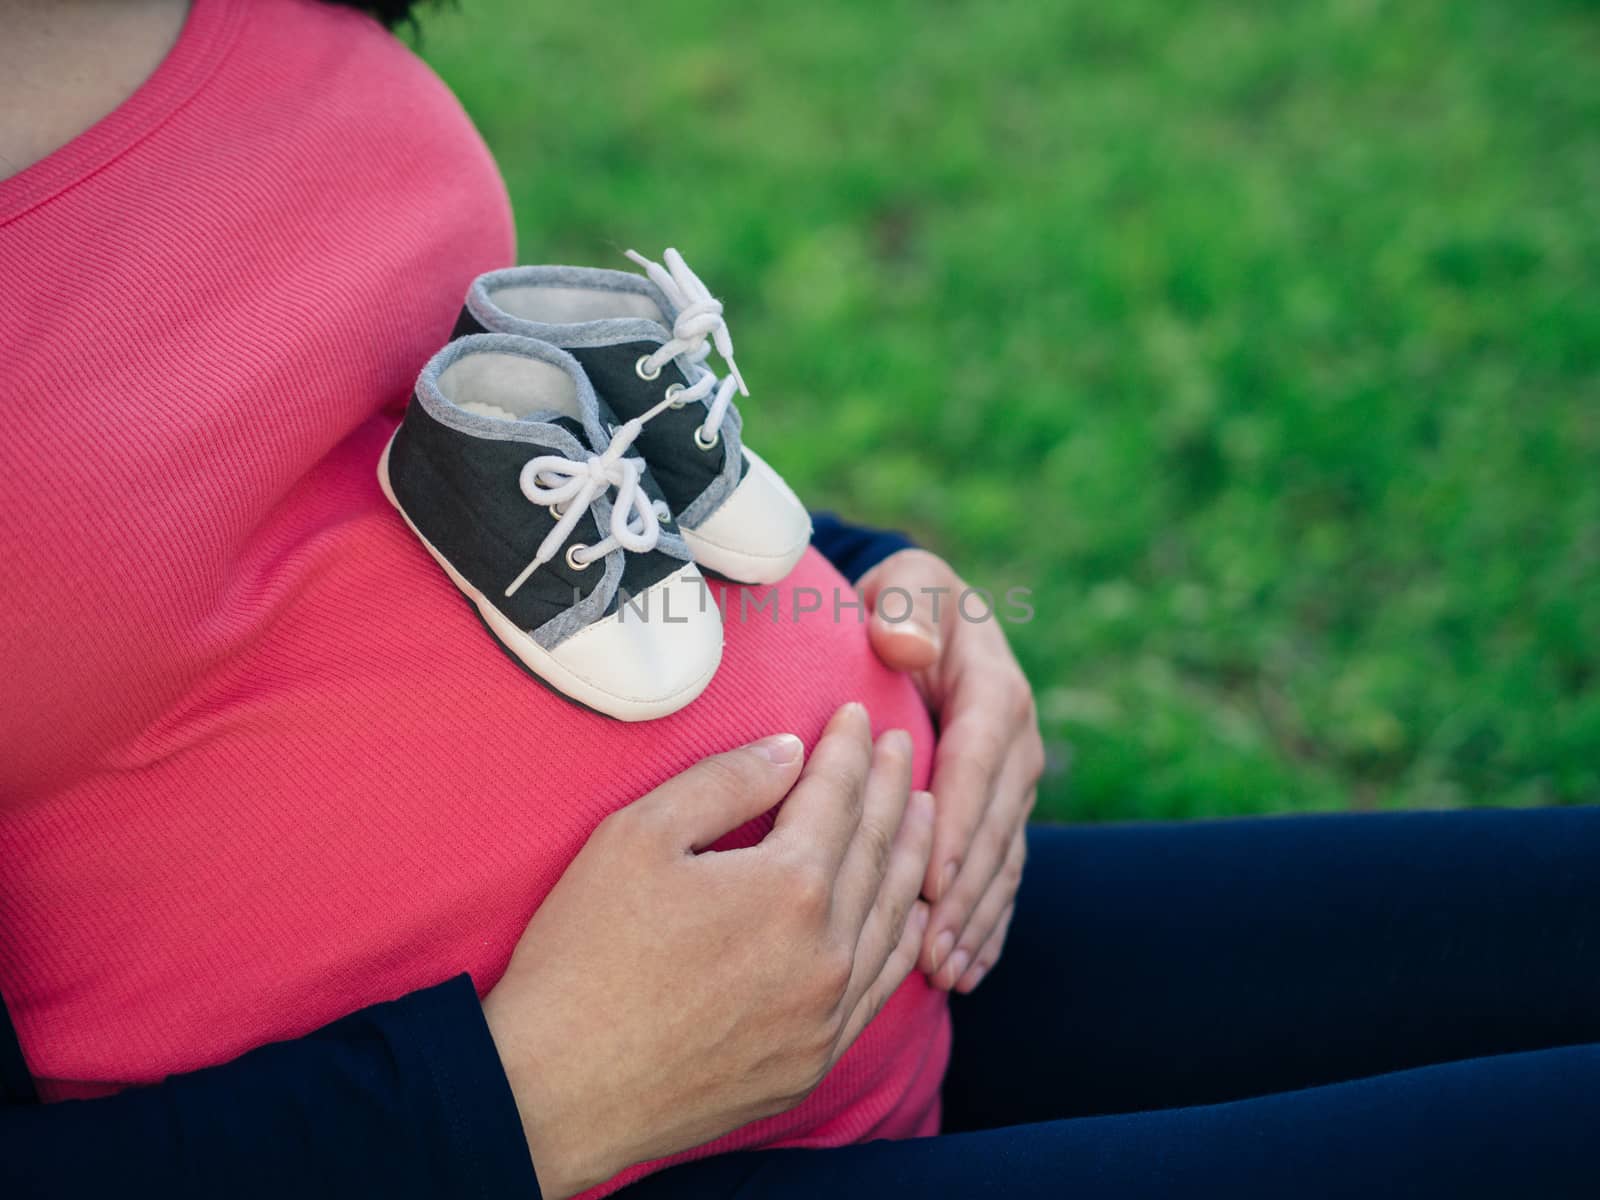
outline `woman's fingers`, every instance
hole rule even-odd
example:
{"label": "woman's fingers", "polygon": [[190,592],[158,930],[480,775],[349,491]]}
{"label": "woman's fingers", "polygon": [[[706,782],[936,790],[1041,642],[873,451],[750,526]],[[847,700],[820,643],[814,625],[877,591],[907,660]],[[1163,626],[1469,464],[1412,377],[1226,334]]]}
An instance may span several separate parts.
{"label": "woman's fingers", "polygon": [[872,754],[870,723],[865,708],[857,702],[842,706],[831,719],[807,761],[799,779],[779,810],[772,833],[763,844],[794,855],[797,860],[813,864],[831,881],[835,877],[859,829],[862,813],[863,794]]}
{"label": "woman's fingers", "polygon": [[[1035,739],[1018,735],[1007,747],[993,781],[993,791],[954,884],[935,905],[922,961],[931,978],[945,977],[954,984],[962,970],[950,971],[951,958],[964,949],[969,964],[991,927],[977,918],[977,907],[996,884],[1006,864],[1006,856],[1020,840],[1031,810],[1042,761],[1042,751],[1034,751]],[[1003,905],[990,907],[995,916]]]}
{"label": "woman's fingers", "polygon": [[[903,945],[911,914],[918,910],[918,895],[932,841],[933,817],[933,797],[926,791],[912,793],[892,842],[880,886],[855,940],[855,957],[842,1009],[852,1013],[860,998],[898,972],[889,988],[897,986],[911,967],[901,970],[894,956]],[[912,946],[912,966],[915,962],[915,950],[920,941]]]}
{"label": "woman's fingers", "polygon": [[[879,563],[857,584],[863,600],[873,615],[868,627],[869,641],[880,660],[895,671],[916,672],[932,667],[939,661],[943,638],[942,627],[952,607],[953,573],[943,561],[921,550],[902,550]],[[945,600],[941,615],[939,599]]]}
{"label": "woman's fingers", "polygon": [[954,988],[979,959],[1006,909],[1011,906],[1021,879],[1026,853],[1025,827],[1017,826],[1000,866],[974,908],[971,916],[959,936],[954,949],[932,979],[936,986],[947,989]]}
{"label": "woman's fingers", "polygon": [[[941,729],[935,749],[932,788],[939,802],[935,838],[922,893],[936,904],[946,899],[970,859],[973,843],[988,808],[998,774],[1010,742],[1010,733],[999,716],[976,703],[963,703],[958,694],[951,711],[941,714]],[[925,960],[924,969],[932,971],[937,964]]]}
{"label": "woman's fingers", "polygon": [[[968,785],[987,787],[980,801],[966,800],[963,806],[977,810],[977,819],[963,846],[964,853],[953,879],[948,882],[935,902],[922,955],[922,967],[932,978],[945,968],[957,948],[979,902],[1000,869],[1016,822],[1017,805],[1007,803],[998,786],[999,772],[984,779],[981,785],[975,780]],[[938,791],[941,781],[937,776],[934,787],[940,803],[939,822],[945,822],[951,801],[950,794]],[[940,853],[939,833],[936,829],[935,854]]]}
{"label": "woman's fingers", "polygon": [[794,734],[780,734],[701,760],[618,813],[652,824],[674,851],[699,851],[783,801],[799,773],[805,747]]}
{"label": "woman's fingers", "polygon": [[845,1016],[838,1045],[845,1048],[914,966],[927,924],[928,906],[918,899],[934,837],[934,803],[931,793],[910,791],[913,755],[910,734],[892,729],[872,744],[868,716],[859,704],[843,707],[829,724],[779,814],[768,843],[785,847],[784,853],[808,856],[827,871],[832,891],[829,918],[837,944],[854,952],[838,1011]]}
{"label": "woman's fingers", "polygon": [[861,820],[842,864],[833,897],[835,921],[857,939],[883,885],[911,793],[912,767],[912,741],[905,730],[889,730],[874,744],[862,801]]}
{"label": "woman's fingers", "polygon": [[845,1022],[838,1044],[847,1048],[885,1005],[890,997],[916,966],[919,948],[928,921],[929,907],[924,901],[916,900],[903,923],[899,937],[875,978],[865,988]]}
{"label": "woman's fingers", "polygon": [[954,990],[967,995],[980,984],[1000,958],[1015,908],[1013,903],[1005,909],[988,939],[980,949],[973,963],[957,983]]}

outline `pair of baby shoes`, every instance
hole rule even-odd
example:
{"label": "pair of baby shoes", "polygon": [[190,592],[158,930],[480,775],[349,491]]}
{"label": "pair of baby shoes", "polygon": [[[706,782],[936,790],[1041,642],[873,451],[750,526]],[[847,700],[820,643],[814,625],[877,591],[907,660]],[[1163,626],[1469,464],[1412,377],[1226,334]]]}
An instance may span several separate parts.
{"label": "pair of baby shoes", "polygon": [[[735,393],[747,396],[721,306],[675,250],[666,251],[664,267],[628,252],[647,274],[571,267],[522,267],[488,273],[474,281],[450,343],[423,368],[408,412],[378,461],[379,484],[417,537],[475,609],[492,636],[539,681],[590,709],[624,720],[647,720],[677,711],[705,690],[721,660],[721,613],[701,573],[744,584],[777,583],[794,567],[810,540],[810,519],[797,497],[770,466],[743,443]],[[720,375],[706,363],[714,351],[723,369]]]}

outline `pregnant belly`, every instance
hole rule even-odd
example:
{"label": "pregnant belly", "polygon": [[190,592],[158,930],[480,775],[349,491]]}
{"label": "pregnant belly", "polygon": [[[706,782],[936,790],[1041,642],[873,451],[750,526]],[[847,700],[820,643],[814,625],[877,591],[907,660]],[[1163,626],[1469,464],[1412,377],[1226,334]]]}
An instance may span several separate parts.
{"label": "pregnant belly", "polygon": [[[260,1043],[305,1033],[351,1010],[468,971],[482,993],[498,979],[527,920],[601,818],[704,756],[780,730],[813,743],[836,706],[852,698],[866,703],[876,730],[900,726],[914,734],[917,784],[926,785],[933,733],[915,690],[873,658],[848,585],[814,552],[777,589],[728,589],[724,662],[708,691],[685,710],[659,721],[624,725],[573,706],[531,681],[491,643],[448,583],[419,552],[369,483],[378,430],[337,451],[325,468],[349,484],[291,497],[281,518],[306,533],[273,559],[273,603],[168,717],[71,784],[0,814],[4,893],[0,977],[31,1067],[48,1096],[91,1094],[227,1060]],[[741,1137],[740,1141],[821,1143],[921,1131],[930,1123],[947,1034],[942,1000],[914,976],[807,1105]],[[723,845],[752,844],[771,826],[767,817],[732,834]]]}

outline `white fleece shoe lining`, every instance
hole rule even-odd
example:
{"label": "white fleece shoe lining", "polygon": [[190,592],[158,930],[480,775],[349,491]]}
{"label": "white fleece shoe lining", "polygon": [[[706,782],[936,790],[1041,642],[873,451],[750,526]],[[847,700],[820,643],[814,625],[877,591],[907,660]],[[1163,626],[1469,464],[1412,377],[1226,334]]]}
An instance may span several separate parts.
{"label": "white fleece shoe lining", "polygon": [[[518,420],[536,413],[564,415],[581,421],[582,415],[575,386],[567,373],[550,363],[514,354],[479,353],[464,356],[445,368],[438,378],[439,393],[465,411],[499,419]],[[462,403],[460,398],[471,395],[472,400]]]}
{"label": "white fleece shoe lining", "polygon": [[646,319],[664,325],[669,324],[657,305],[647,296],[636,293],[593,288],[540,286],[536,287],[506,287],[493,292],[494,304],[520,319],[547,324],[574,324],[624,317]]}

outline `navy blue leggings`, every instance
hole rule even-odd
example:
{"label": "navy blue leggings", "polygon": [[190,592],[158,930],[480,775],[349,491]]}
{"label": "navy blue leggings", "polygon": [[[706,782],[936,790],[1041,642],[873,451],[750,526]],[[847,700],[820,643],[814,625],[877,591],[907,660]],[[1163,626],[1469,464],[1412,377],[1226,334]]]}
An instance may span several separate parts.
{"label": "navy blue leggings", "polygon": [[1277,818],[1202,823],[1033,829],[1027,870],[1005,956],[975,994],[954,999],[954,1055],[945,1090],[945,1131],[940,1137],[828,1149],[745,1152],[670,1169],[623,1191],[626,1200],[709,1198],[836,1200],[981,1196],[1094,1200],[1170,1197],[1552,1198],[1600,1196],[1600,808]]}

